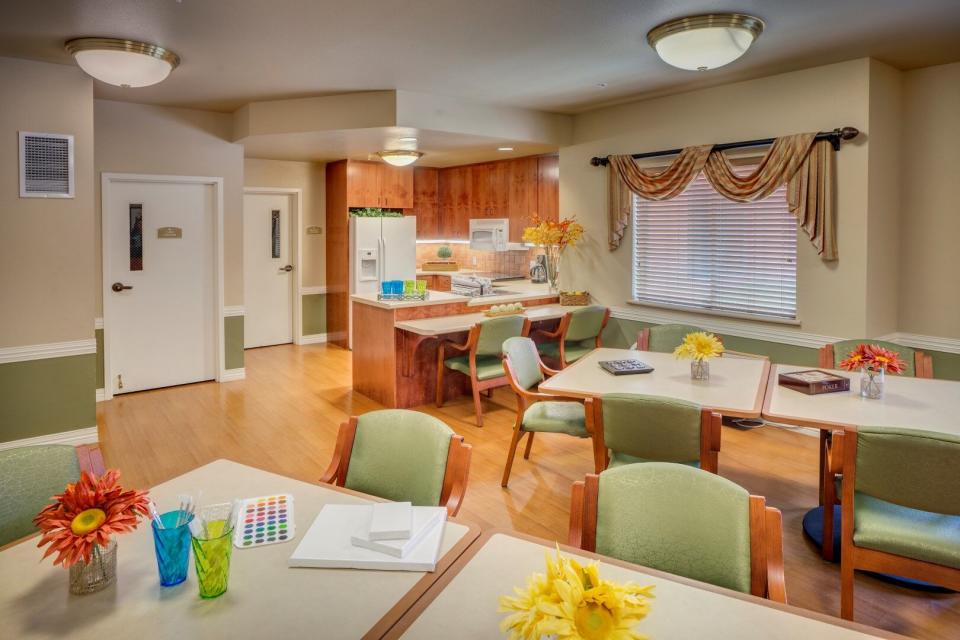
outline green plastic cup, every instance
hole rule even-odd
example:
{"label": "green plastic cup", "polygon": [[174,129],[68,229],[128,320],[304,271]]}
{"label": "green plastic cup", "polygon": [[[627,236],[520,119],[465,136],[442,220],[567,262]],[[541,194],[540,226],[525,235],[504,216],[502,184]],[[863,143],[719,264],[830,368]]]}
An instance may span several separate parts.
{"label": "green plastic cup", "polygon": [[417,294],[422,295],[426,292],[427,285],[427,281],[422,279],[418,279],[420,280],[416,280],[416,290]]}
{"label": "green plastic cup", "polygon": [[215,598],[227,591],[232,547],[232,537],[233,529],[226,519],[207,521],[207,532],[200,537],[192,536],[192,545],[194,553],[195,565],[199,588],[199,594],[201,598]]}

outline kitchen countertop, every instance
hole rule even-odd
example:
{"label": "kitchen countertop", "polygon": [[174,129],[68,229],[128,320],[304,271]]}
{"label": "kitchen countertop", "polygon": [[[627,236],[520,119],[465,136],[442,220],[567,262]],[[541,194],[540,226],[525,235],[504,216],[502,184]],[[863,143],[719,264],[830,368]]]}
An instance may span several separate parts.
{"label": "kitchen countertop", "polygon": [[458,275],[471,275],[478,272],[476,269],[461,269],[453,271],[447,270],[430,270],[416,269],[416,276],[429,275],[447,276]]}
{"label": "kitchen countertop", "polygon": [[403,308],[464,302],[469,306],[483,306],[513,302],[519,302],[552,296],[547,283],[539,284],[533,283],[529,280],[518,280],[494,284],[494,290],[500,289],[511,292],[498,295],[494,295],[479,297],[471,297],[448,292],[430,291],[428,300],[404,300],[390,301],[377,299],[377,294],[351,294],[351,301],[387,309]]}
{"label": "kitchen countertop", "polygon": [[[489,318],[482,313],[463,314],[414,320],[399,321],[394,324],[396,328],[424,336],[434,336],[461,332],[469,330],[472,326]],[[532,321],[547,320],[559,318],[571,310],[571,307],[562,307],[558,304],[528,307],[523,315]]]}

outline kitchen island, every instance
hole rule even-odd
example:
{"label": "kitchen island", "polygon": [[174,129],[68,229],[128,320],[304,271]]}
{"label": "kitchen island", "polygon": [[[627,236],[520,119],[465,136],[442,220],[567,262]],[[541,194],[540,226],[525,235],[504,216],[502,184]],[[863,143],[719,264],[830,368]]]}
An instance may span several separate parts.
{"label": "kitchen island", "polygon": [[[551,329],[568,309],[559,307],[557,295],[550,292],[548,286],[527,281],[511,281],[498,288],[509,293],[472,297],[446,292],[429,291],[427,300],[384,301],[371,294],[351,295],[352,315],[352,335],[353,389],[390,408],[406,408],[433,402],[436,394],[437,352],[440,342],[445,339],[462,344],[470,327],[486,318],[482,313],[493,305],[521,301],[528,310],[524,313],[539,326]],[[446,398],[469,393],[469,381],[464,375],[444,376]]]}

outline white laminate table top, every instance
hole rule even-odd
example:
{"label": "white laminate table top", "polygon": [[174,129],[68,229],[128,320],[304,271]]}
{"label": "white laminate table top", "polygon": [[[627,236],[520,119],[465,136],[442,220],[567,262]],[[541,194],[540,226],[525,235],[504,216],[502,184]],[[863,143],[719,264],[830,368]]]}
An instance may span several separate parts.
{"label": "white laminate table top", "polygon": [[[431,336],[455,333],[467,331],[474,325],[490,318],[482,313],[473,313],[412,320],[399,321],[395,323],[395,328],[426,336]],[[556,304],[530,307],[522,314],[532,321],[546,320],[559,318],[573,309],[573,307],[564,307]]]}
{"label": "white laminate table top", "polygon": [[880,399],[868,399],[859,395],[860,372],[837,371],[833,372],[850,379],[850,391],[809,395],[778,385],[779,373],[806,370],[812,368],[792,365],[777,365],[772,368],[762,416],[772,421],[826,429],[853,426],[872,426],[922,429],[960,435],[960,382],[889,375],[885,376],[884,396]]}
{"label": "white laminate table top", "polygon": [[[710,361],[710,380],[696,381],[690,378],[690,360],[678,360],[673,354],[622,349],[599,348],[550,378],[539,386],[540,392],[577,397],[595,397],[608,393],[631,393],[661,396],[690,401],[712,409],[724,415],[743,417],[759,417],[770,364],[766,359],[715,358]],[[599,366],[601,360],[639,359],[656,369],[648,374],[614,376]]]}
{"label": "white laminate table top", "polygon": [[[746,595],[698,583],[637,566],[600,558],[600,578],[655,586],[648,616],[635,627],[636,632],[657,640],[711,639],[716,640],[863,640],[870,638],[902,638],[889,633]],[[402,637],[420,640],[482,640],[504,637],[498,631],[498,624],[507,614],[497,612],[500,595],[513,595],[514,586],[524,587],[531,573],[545,573],[545,553],[553,553],[553,543],[504,533],[482,536],[407,615],[390,637],[405,629]],[[578,557],[585,565],[591,558],[578,552],[563,550],[564,555]]]}
{"label": "white laminate table top", "polygon": [[[101,592],[82,596],[69,596],[67,570],[53,566],[49,558],[41,563],[42,552],[33,538],[0,553],[0,638],[60,638],[104,640],[131,637],[140,640],[158,638],[182,640],[193,638],[361,638],[426,575],[421,572],[377,571],[289,568],[286,561],[324,504],[369,502],[355,495],[273,474],[226,460],[218,460],[152,488],[150,494],[163,512],[175,507],[177,493],[195,493],[202,488],[204,504],[278,493],[293,494],[297,535],[291,542],[247,549],[233,549],[227,593],[213,600],[199,598],[192,556],[187,581],[174,587],[160,587],[149,521],[142,522],[136,531],[118,536],[118,575],[116,583]],[[444,557],[471,529],[461,524],[447,522],[441,552]]]}

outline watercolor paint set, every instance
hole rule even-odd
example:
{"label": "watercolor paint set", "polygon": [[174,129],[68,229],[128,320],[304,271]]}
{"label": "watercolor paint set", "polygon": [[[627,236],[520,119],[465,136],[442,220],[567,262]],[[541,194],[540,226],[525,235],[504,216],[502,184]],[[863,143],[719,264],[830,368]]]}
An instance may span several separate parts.
{"label": "watercolor paint set", "polygon": [[287,542],[295,538],[294,499],[291,494],[276,494],[272,495],[245,499],[242,503],[237,524],[234,531],[234,546],[242,549]]}

